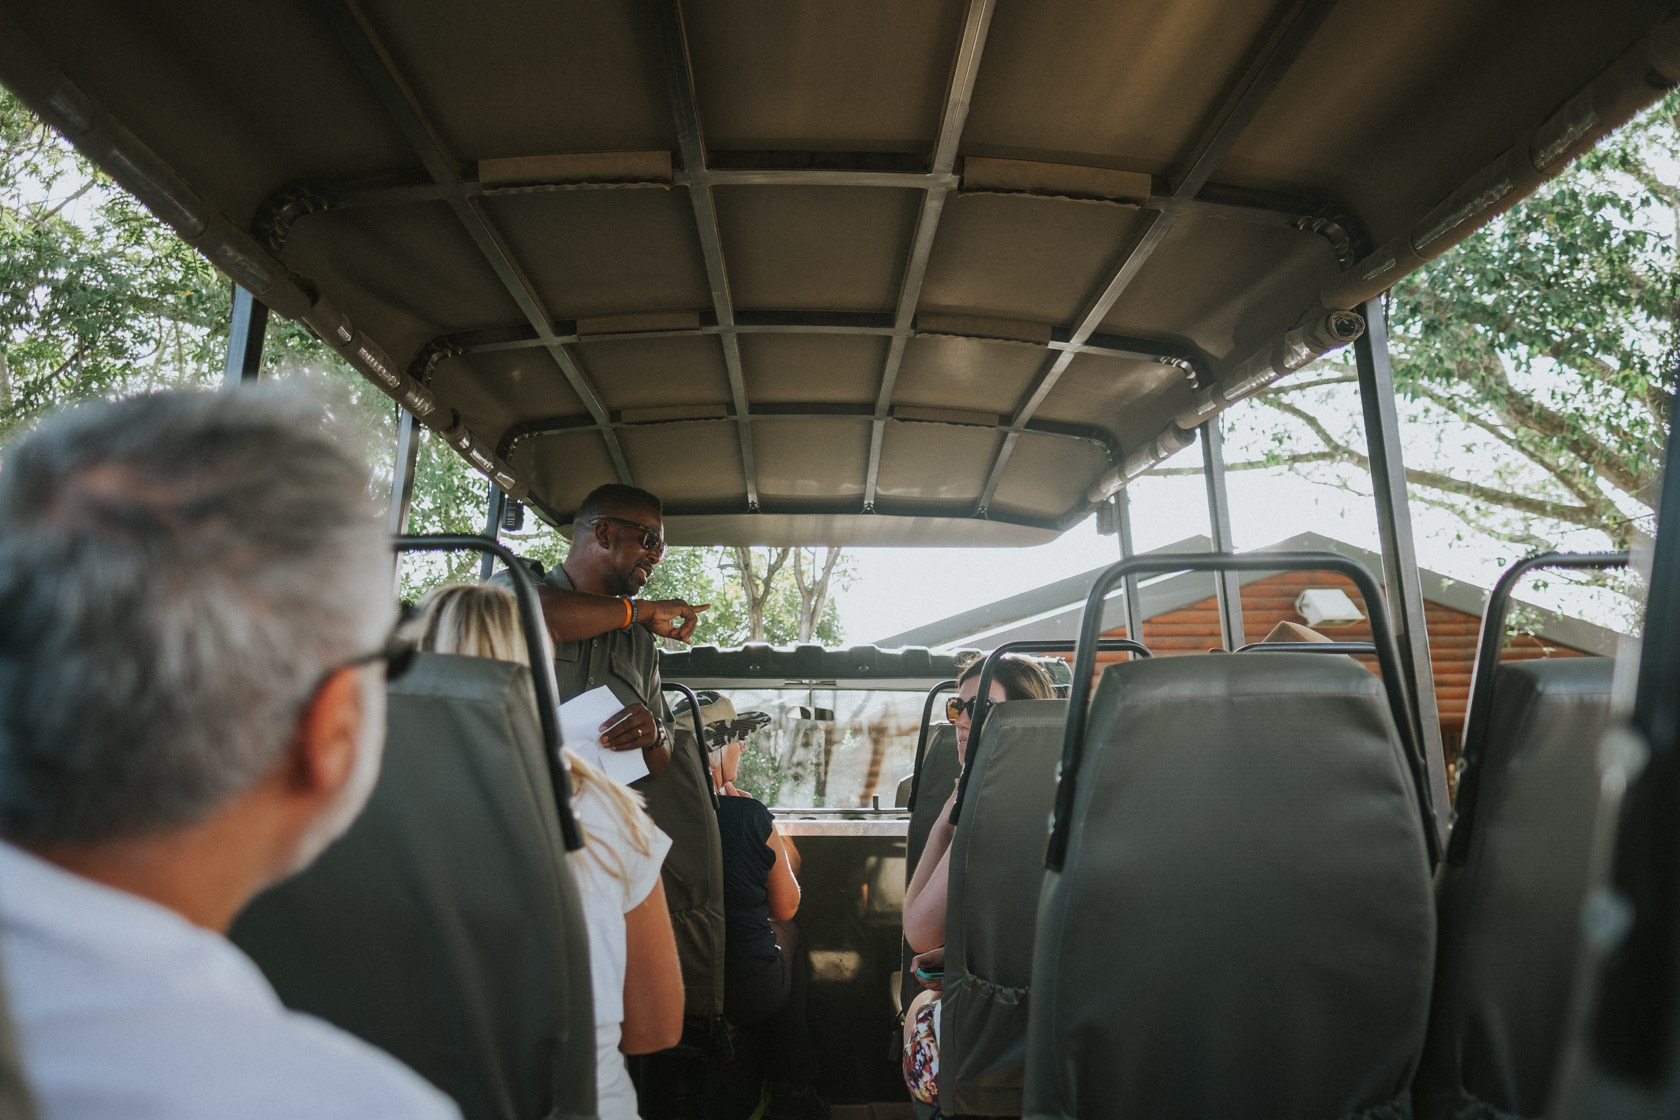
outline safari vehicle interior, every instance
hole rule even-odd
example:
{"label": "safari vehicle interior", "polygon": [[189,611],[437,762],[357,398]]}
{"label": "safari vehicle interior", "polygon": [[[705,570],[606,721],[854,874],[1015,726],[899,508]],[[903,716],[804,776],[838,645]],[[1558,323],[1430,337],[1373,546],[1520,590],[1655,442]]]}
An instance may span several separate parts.
{"label": "safari vehicle interior", "polygon": [[[268,314],[298,319],[401,407],[391,528],[405,528],[421,430],[448,441],[489,483],[486,537],[519,507],[562,530],[589,489],[624,481],[660,494],[672,544],[1017,546],[1047,541],[1093,515],[1118,535],[1121,558],[1089,600],[1067,701],[985,716],[959,819],[992,821],[964,838],[986,870],[950,894],[960,966],[941,1020],[955,1033],[939,1104],[947,1116],[1671,1116],[1680,1098],[1680,539],[1672,531],[1636,560],[1651,589],[1638,660],[1501,667],[1502,599],[1489,603],[1455,836],[1388,364],[1383,292],[1526,195],[1680,80],[1680,21],[1670,0],[1375,4],[1366,0],[931,0],[927,3],[586,0],[565,4],[280,0],[260,6],[0,0],[0,80],[236,283],[229,383],[256,378]],[[316,1009],[413,1062],[475,1117],[592,1116],[594,1090],[578,1050],[580,949],[564,856],[571,825],[545,703],[495,758],[471,715],[527,705],[526,681],[434,660],[418,732],[404,731],[395,697],[388,774],[366,822],[437,890],[405,953],[340,979],[266,962],[321,995]],[[1112,590],[1135,636],[1143,571],[1217,571],[1224,649],[1246,646],[1236,571],[1347,564],[1334,555],[1232,555],[1219,412],[1326,352],[1354,346],[1382,547],[1382,572],[1358,571],[1378,672],[1331,650],[1127,659],[1088,688]],[[907,804],[783,807],[803,852],[824,1092],[839,1115],[904,1114],[894,1017],[903,877],[958,774],[947,728],[929,718],[956,665],[922,650],[745,650],[669,654],[664,675],[687,686],[782,691],[912,692]],[[1215,553],[1131,560],[1126,484],[1199,441]],[[528,826],[510,847],[475,850],[508,875],[492,892],[470,862],[426,844],[430,812],[459,812],[464,774],[490,775]],[[260,961],[302,914],[327,945],[339,906],[396,865],[359,866],[351,847],[323,862],[317,901],[259,900],[240,936]],[[413,1031],[464,997],[485,1045],[470,1055]],[[1025,767],[1054,810],[1016,813],[1008,768]],[[368,1009],[400,988],[411,1001],[383,1038]],[[434,975],[415,965],[451,937],[463,952]],[[1671,456],[1658,524],[1680,520]],[[987,909],[1038,880],[1032,908]],[[551,699],[554,680],[539,666],[528,695]],[[480,925],[444,928],[469,902]],[[544,898],[541,923],[515,908]]]}

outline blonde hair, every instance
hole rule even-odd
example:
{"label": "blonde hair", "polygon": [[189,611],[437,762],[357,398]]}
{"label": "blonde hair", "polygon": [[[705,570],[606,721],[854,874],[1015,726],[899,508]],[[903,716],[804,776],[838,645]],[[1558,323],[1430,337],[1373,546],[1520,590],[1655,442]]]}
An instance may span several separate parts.
{"label": "blonde hair", "polygon": [[[488,658],[530,666],[529,652],[519,624],[518,605],[513,593],[497,585],[458,584],[441,587],[428,594],[419,605],[419,648],[426,651]],[[587,794],[599,798],[618,819],[629,842],[638,854],[645,856],[652,852],[652,823],[645,813],[645,802],[639,794],[624,787],[568,749],[565,751],[574,799]],[[612,877],[623,879],[625,872],[621,858],[605,851],[584,829],[585,850]]]}

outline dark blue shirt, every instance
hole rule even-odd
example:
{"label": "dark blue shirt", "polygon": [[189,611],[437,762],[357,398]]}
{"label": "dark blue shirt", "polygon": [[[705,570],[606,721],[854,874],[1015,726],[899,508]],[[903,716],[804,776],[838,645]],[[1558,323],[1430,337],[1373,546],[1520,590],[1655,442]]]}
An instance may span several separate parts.
{"label": "dark blue shirt", "polygon": [[761,803],[749,797],[720,796],[716,815],[721,836],[727,956],[742,958],[774,958],[778,951],[775,935],[769,924],[768,877],[777,857],[768,844],[774,823],[770,811]]}

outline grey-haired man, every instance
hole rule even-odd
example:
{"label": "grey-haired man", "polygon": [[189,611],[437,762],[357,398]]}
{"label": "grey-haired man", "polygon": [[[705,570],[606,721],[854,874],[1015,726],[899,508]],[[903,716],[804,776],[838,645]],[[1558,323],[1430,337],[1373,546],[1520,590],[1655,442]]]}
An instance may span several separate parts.
{"label": "grey-haired man", "polygon": [[10,448],[0,472],[0,941],[25,1071],[44,1115],[85,1118],[459,1117],[450,1101],[399,1063],[323,1022],[284,1010],[260,972],[221,935],[252,893],[310,862],[361,810],[378,772],[385,720],[380,654],[393,614],[389,547],[369,501],[369,471],[307,396],[244,389],[229,394],[166,394],[79,409],[51,420]]}

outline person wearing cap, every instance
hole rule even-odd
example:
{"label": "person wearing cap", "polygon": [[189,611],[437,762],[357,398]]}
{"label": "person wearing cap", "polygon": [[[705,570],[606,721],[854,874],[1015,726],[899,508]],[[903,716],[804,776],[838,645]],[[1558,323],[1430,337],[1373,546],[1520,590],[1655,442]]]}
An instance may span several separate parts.
{"label": "person wearing cap", "polygon": [[[778,830],[768,807],[735,786],[746,738],[772,722],[772,716],[760,711],[736,711],[730,699],[708,689],[696,693],[711,764],[712,784],[719,795],[717,815],[722,844],[726,940],[724,1009],[726,1018],[743,1033],[745,1043],[760,1042],[769,1066],[772,1081],[770,1116],[827,1114],[810,1083],[816,1072],[815,1050],[805,1018],[806,963],[801,959],[801,936],[794,919],[800,903],[797,850]],[[686,698],[677,705],[686,711]]]}

